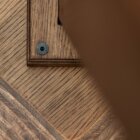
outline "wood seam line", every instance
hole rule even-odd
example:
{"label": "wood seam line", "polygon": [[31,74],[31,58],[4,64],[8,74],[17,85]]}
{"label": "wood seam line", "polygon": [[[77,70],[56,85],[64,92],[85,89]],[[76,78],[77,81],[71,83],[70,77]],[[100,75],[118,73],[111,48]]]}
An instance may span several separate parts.
{"label": "wood seam line", "polygon": [[7,91],[19,102],[34,116],[45,129],[47,129],[50,134],[56,138],[56,140],[62,140],[64,139],[61,134],[60,134],[57,132],[56,131],[50,124],[50,123],[45,120],[44,119],[40,113],[38,112],[30,105],[29,104],[28,102],[23,99],[25,98],[23,98],[15,91],[10,87],[10,85],[1,78],[0,79],[0,85],[1,85],[5,88],[6,88]]}

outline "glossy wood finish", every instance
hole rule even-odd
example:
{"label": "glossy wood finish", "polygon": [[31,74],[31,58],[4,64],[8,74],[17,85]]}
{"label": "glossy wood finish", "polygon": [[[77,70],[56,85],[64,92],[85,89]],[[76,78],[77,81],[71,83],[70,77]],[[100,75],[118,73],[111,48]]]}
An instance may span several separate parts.
{"label": "glossy wood finish", "polygon": [[[27,50],[28,50],[27,56],[28,54],[27,61],[29,66],[56,66],[80,66],[81,62],[79,57],[76,51],[67,35],[64,30],[62,26],[58,25],[58,0],[51,0],[53,1],[47,0],[29,0],[27,1],[28,9],[28,16],[27,14],[28,20],[27,19],[28,27],[28,46]],[[49,51],[47,54],[43,55],[39,55],[37,52],[37,44],[40,42],[45,42],[49,47]]]}
{"label": "glossy wood finish", "polygon": [[[120,133],[121,127],[116,126],[117,120],[111,117],[112,115],[110,107],[100,92],[94,80],[92,83],[87,72],[84,68],[78,67],[27,67],[26,62],[27,35],[27,0],[0,0],[0,63],[0,77],[9,84],[11,88],[15,90],[19,96],[37,111],[50,126],[54,129],[57,134],[60,134],[62,139],[69,140],[76,140],[80,139],[89,140],[110,140],[115,139],[124,135]],[[5,92],[4,90],[4,95],[12,93],[10,92]],[[1,131],[2,137],[6,132]],[[17,102],[21,104],[22,105],[21,100]],[[16,131],[14,126],[12,131]],[[47,127],[44,131],[48,131]],[[124,140],[122,137],[119,139]],[[7,112],[5,109],[5,113]]]}

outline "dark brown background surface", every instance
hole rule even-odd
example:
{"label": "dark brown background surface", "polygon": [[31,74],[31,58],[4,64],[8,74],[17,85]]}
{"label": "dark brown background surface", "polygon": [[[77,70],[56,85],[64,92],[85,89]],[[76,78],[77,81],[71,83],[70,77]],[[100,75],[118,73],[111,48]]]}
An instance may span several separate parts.
{"label": "dark brown background surface", "polygon": [[140,118],[140,79],[140,13],[140,2],[136,0],[122,0],[115,1],[117,0],[97,0],[74,0],[76,1],[68,0],[60,0],[61,5],[62,5],[60,17],[62,23],[72,40],[75,46],[79,51],[92,76],[95,78],[98,83],[104,94],[113,106],[114,110],[120,118],[125,126],[129,135],[130,140],[134,140],[140,139],[140,122],[139,118]]}

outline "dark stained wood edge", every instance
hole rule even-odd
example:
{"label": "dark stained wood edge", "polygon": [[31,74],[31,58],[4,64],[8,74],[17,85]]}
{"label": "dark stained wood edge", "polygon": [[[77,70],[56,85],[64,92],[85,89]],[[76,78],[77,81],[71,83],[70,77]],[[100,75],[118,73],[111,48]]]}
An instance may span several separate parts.
{"label": "dark stained wood edge", "polygon": [[27,66],[43,66],[58,67],[65,67],[63,66],[72,67],[78,67],[82,66],[82,63],[80,59],[37,59],[31,58],[31,0],[27,0]]}
{"label": "dark stained wood edge", "polygon": [[34,117],[39,121],[42,126],[44,126],[44,129],[45,127],[47,131],[57,140],[64,140],[64,138],[60,135],[62,134],[60,134],[51,126],[49,122],[46,122],[48,121],[44,119],[42,115],[38,112],[26,101],[25,100],[25,99],[21,97],[18,93],[11,88],[11,86],[0,77],[0,86],[1,84],[3,88],[4,87],[15,99],[16,97],[16,100],[20,102]]}
{"label": "dark stained wood edge", "polygon": [[28,59],[27,64],[29,66],[36,66],[47,67],[45,66],[52,67],[82,67],[83,65],[80,61],[76,60],[72,60],[66,59],[68,60],[64,59],[51,59],[43,60],[39,59],[41,60],[37,59]]}

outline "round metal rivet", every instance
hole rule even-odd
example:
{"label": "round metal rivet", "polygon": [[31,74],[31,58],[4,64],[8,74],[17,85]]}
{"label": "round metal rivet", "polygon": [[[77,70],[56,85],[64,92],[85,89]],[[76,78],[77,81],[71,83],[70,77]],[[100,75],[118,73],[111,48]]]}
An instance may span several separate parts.
{"label": "round metal rivet", "polygon": [[39,42],[37,45],[37,53],[40,55],[44,55],[48,53],[49,49],[48,45],[44,42]]}

